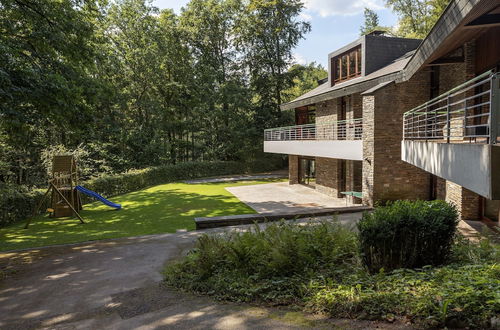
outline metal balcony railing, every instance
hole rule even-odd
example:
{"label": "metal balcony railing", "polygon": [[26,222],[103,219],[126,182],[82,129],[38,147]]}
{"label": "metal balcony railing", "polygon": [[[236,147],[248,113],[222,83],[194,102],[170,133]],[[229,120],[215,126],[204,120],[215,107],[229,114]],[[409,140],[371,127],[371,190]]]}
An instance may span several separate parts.
{"label": "metal balcony railing", "polygon": [[409,111],[404,114],[404,128],[403,135],[405,140],[427,140],[439,142],[456,143],[463,142],[486,143],[497,143],[500,106],[500,97],[499,74],[488,71],[441,95]]}
{"label": "metal balcony railing", "polygon": [[312,124],[266,129],[264,132],[264,141],[285,141],[308,140],[358,140],[362,139],[362,119],[354,119],[350,120],[336,121],[317,124]]}

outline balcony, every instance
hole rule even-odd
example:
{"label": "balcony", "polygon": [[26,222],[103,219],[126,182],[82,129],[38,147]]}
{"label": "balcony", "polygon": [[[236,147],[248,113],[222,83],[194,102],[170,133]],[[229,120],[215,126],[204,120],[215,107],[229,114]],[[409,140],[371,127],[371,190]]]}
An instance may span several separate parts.
{"label": "balcony", "polygon": [[343,159],[354,160],[362,160],[362,119],[337,121],[313,124],[283,127],[264,130],[264,152],[295,155]]}
{"label": "balcony", "polygon": [[456,183],[489,199],[500,199],[500,172],[498,168],[500,164],[500,147],[497,143],[500,130],[500,90],[498,73],[487,72],[405,113],[403,123],[402,159],[407,162],[445,179]]}

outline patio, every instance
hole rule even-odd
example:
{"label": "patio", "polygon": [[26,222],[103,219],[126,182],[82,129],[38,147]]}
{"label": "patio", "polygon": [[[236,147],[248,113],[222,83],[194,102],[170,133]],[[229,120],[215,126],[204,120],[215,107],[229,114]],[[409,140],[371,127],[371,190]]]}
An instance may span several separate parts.
{"label": "patio", "polygon": [[234,195],[241,201],[259,213],[278,213],[301,212],[317,209],[345,207],[348,206],[360,206],[360,204],[346,203],[346,199],[342,198],[334,198],[318,192],[311,188],[298,184],[294,185],[290,185],[286,182],[281,182],[277,183],[273,183],[250,186],[229,187],[225,189]]}

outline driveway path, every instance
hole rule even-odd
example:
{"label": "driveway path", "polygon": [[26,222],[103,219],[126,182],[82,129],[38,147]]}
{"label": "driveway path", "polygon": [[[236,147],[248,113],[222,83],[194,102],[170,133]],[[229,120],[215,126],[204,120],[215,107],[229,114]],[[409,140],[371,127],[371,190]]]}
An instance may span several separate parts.
{"label": "driveway path", "polygon": [[[179,232],[181,233],[118,239],[0,254],[0,264],[9,263],[14,272],[0,283],[0,329],[52,328],[57,329],[147,329],[167,328],[186,329],[288,329],[309,327],[316,328],[331,327],[335,325],[358,329],[371,328],[374,324],[367,321],[353,323],[346,320],[327,320],[286,310],[255,307],[244,305],[217,303],[206,297],[198,297],[161,287],[161,272],[166,262],[176,259],[188,251],[202,232]],[[356,218],[352,213],[339,220],[350,223]],[[246,230],[248,226],[238,226],[230,230]],[[382,328],[392,329],[395,325],[383,324]]]}

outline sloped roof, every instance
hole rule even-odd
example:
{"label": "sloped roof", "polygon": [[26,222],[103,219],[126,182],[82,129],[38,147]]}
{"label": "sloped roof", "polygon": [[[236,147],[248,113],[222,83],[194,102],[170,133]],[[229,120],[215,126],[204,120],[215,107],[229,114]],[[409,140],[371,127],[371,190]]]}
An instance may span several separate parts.
{"label": "sloped roof", "polygon": [[306,105],[358,92],[363,92],[381,83],[393,80],[398,77],[394,76],[400,74],[402,69],[406,66],[414,52],[412,51],[397,59],[388,65],[367,75],[351,79],[347,81],[330,86],[328,82],[322,84],[310,91],[287,103],[281,105],[281,110],[287,110]]}

